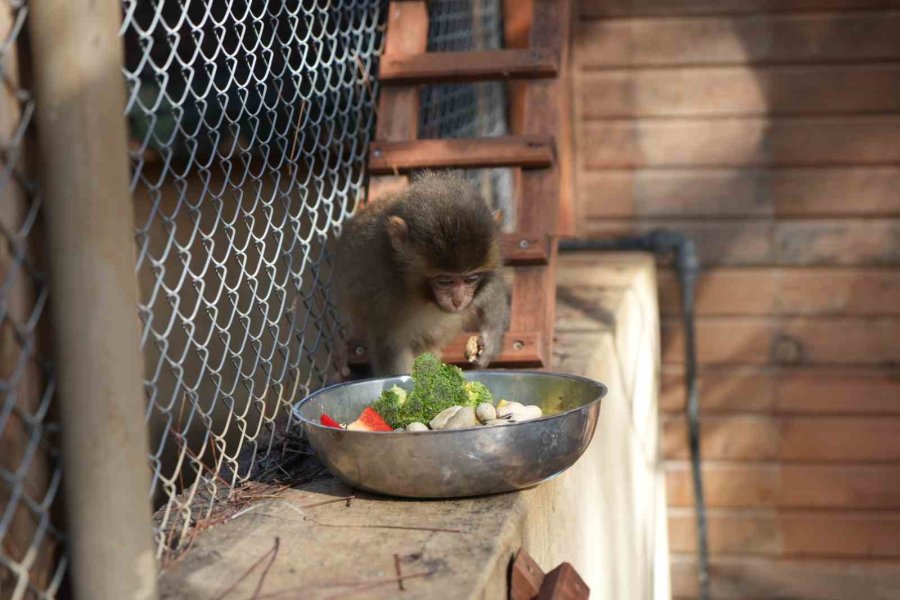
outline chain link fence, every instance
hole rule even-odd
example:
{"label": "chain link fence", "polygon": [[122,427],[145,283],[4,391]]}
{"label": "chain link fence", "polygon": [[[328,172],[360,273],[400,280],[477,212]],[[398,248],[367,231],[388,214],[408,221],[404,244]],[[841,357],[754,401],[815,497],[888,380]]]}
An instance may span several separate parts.
{"label": "chain link fence", "polygon": [[157,508],[156,533],[159,557],[186,546],[189,530],[275,454],[284,459],[284,446],[272,446],[289,422],[289,404],[325,383],[336,366],[344,341],[330,293],[332,254],[330,240],[363,197],[365,157],[374,120],[376,62],[382,37],[385,3],[379,0],[291,1],[236,0],[219,3],[179,3],[160,0],[124,0],[124,35],[136,218],[137,268],[142,300],[139,309],[146,366],[147,421],[151,431],[152,490]]}
{"label": "chain link fence", "polygon": [[[131,154],[142,347],[144,354],[157,557],[164,560],[189,546],[191,531],[251,477],[257,478],[285,461],[284,431],[290,431],[290,403],[327,382],[343,359],[344,337],[331,296],[332,240],[364,195],[365,157],[375,118],[376,76],[386,10],[385,0],[295,1],[235,0],[225,3],[179,3],[163,0],[123,0],[123,37]],[[27,86],[25,31],[27,0],[0,0],[0,336],[0,598],[55,598],[66,569],[56,504],[61,480],[51,405],[56,380],[41,333],[46,330],[48,287],[40,267],[40,194],[24,165],[34,102]],[[424,137],[477,137],[507,133],[505,86],[494,82],[423,86],[420,129]],[[430,2],[429,51],[500,48],[503,43],[500,0]],[[493,204],[514,221],[510,170],[469,171]]]}
{"label": "chain link fence", "polygon": [[[422,87],[420,97],[419,131],[421,139],[495,137],[509,134],[506,84],[498,81],[472,83],[426,85]],[[427,48],[429,52],[456,52],[476,50],[493,50],[503,48],[503,20],[501,0],[441,0],[428,3],[429,25]],[[513,231],[515,222],[515,204],[513,200],[513,171],[509,169],[474,169],[463,171],[464,175],[478,185],[489,204],[504,211],[504,230]]]}
{"label": "chain link fence", "polygon": [[26,164],[33,124],[34,100],[26,79],[28,72],[25,32],[28,14],[27,0],[0,0],[0,598],[55,598],[66,570],[58,505],[61,471],[54,439],[59,428],[53,416],[53,392],[57,381],[42,337],[48,326],[48,285],[42,269],[40,250],[41,197]]}

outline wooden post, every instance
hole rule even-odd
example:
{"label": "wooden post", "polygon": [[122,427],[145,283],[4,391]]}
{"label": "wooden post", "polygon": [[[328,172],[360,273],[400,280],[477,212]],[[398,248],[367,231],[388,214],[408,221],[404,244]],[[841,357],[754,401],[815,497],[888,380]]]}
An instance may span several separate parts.
{"label": "wooden post", "polygon": [[[524,267],[516,269],[513,285],[513,308],[511,318],[511,330],[538,330],[544,332],[542,354],[545,358],[545,366],[549,366],[552,349],[552,336],[555,312],[555,284],[556,244],[552,243],[547,267]],[[568,61],[570,6],[569,0],[531,0],[520,5],[507,1],[504,6],[509,12],[506,30],[507,45],[516,46],[521,45],[527,21],[529,47],[558,48],[560,55],[560,69],[564,69]],[[561,192],[561,162],[568,157],[560,155],[560,140],[557,136],[556,159],[549,169],[521,170],[517,182],[519,206],[517,212],[517,229],[523,231],[543,230],[553,235],[559,233],[559,200]],[[557,135],[565,125],[563,108],[565,83],[561,76],[555,79],[530,81],[510,90],[511,98],[513,133],[532,135]],[[529,299],[527,304],[515,301],[516,297]],[[530,10],[530,20],[524,13]]]}
{"label": "wooden post", "polygon": [[121,24],[121,3],[117,0],[41,0],[31,4],[31,29],[40,150],[50,262],[50,283],[62,435],[62,457],[74,597],[94,600],[149,599],[157,597],[151,522],[147,435],[144,423],[143,367],[139,344],[133,210],[129,189],[122,42],[118,34]]}
{"label": "wooden post", "polygon": [[[417,85],[381,87],[379,98],[375,140],[387,142],[401,142],[417,140],[418,135],[419,103],[419,89]],[[382,60],[390,59],[392,55],[420,55],[426,51],[428,36],[428,13],[427,4],[424,0],[389,1],[385,44]],[[408,178],[398,172],[393,175],[386,175],[370,177],[367,195],[367,202],[375,199],[387,192],[403,189],[408,183]]]}

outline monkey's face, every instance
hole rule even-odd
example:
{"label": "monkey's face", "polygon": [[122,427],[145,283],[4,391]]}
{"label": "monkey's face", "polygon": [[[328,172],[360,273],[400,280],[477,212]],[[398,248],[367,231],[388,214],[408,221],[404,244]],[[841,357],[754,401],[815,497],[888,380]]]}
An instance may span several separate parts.
{"label": "monkey's face", "polygon": [[465,310],[472,302],[478,290],[483,277],[482,273],[475,272],[462,274],[441,273],[429,278],[429,283],[435,301],[442,310],[449,313],[455,313]]}

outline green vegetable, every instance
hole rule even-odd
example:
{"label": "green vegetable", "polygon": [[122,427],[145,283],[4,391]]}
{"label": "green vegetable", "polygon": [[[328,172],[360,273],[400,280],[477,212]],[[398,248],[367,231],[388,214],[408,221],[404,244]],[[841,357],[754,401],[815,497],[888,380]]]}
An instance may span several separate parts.
{"label": "green vegetable", "polygon": [[481,403],[492,403],[492,395],[490,391],[483,383],[474,381],[469,381],[464,384],[464,388],[468,396],[469,400],[468,405],[474,407]]}
{"label": "green vegetable", "polygon": [[394,428],[405,426],[405,425],[394,424],[403,421],[403,408],[407,400],[407,391],[395,385],[391,388],[383,391],[381,396],[370,406],[380,415]]}
{"label": "green vegetable", "polygon": [[[394,428],[404,427],[413,422],[427,423],[443,410],[452,406],[475,406],[482,401],[490,401],[490,392],[481,384],[467,386],[460,368],[445,364],[433,355],[426,353],[416,358],[412,371],[413,389],[408,393],[396,386],[384,391],[380,397],[372,404],[372,408],[377,412]],[[482,400],[485,396],[489,400]]]}

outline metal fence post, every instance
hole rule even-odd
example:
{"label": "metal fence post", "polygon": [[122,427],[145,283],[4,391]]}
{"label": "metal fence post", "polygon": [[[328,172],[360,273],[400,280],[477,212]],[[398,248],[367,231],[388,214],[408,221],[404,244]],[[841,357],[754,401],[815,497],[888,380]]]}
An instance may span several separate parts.
{"label": "metal fence post", "polygon": [[156,597],[156,569],[152,547],[147,435],[144,423],[143,368],[139,344],[133,210],[129,185],[122,42],[118,35],[122,17],[120,0],[43,0],[32,3],[31,30],[41,162],[39,170],[46,195],[44,216],[47,224],[58,384],[69,542],[74,590],[77,598],[95,600]]}

